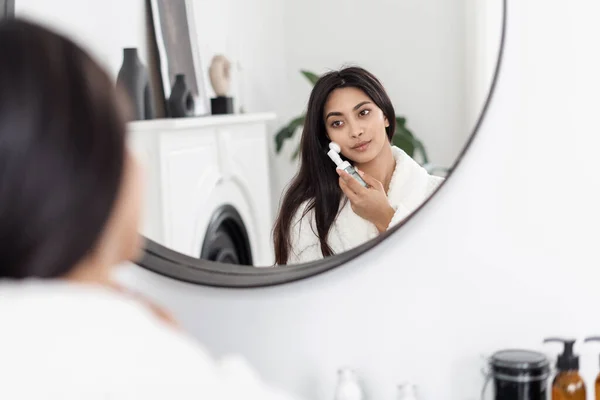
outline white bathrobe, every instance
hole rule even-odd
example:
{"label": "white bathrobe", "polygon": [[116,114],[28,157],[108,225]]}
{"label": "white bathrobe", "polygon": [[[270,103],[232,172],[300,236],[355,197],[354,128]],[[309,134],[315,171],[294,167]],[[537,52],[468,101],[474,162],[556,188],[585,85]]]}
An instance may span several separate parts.
{"label": "white bathrobe", "polygon": [[22,282],[0,280],[0,399],[52,399],[61,400],[206,399],[232,400],[249,399],[290,400],[289,396],[262,383],[256,373],[240,357],[230,357],[214,360],[207,351],[186,334],[164,323],[144,304],[132,298],[102,287],[45,280],[30,280]]}
{"label": "white bathrobe", "polygon": [[[387,195],[390,205],[395,209],[395,213],[389,225],[388,229],[403,220],[428,198],[441,182],[443,178],[431,175],[400,148],[393,146],[392,151],[396,164]],[[336,255],[356,247],[376,237],[379,233],[375,225],[354,213],[350,201],[346,201],[331,227],[328,237],[328,244]],[[308,262],[323,258],[318,238],[315,232],[317,232],[313,209],[302,218],[307,202],[305,202],[298,210],[292,222],[291,229],[291,249],[288,264],[292,264]],[[347,199],[343,196],[342,203]]]}

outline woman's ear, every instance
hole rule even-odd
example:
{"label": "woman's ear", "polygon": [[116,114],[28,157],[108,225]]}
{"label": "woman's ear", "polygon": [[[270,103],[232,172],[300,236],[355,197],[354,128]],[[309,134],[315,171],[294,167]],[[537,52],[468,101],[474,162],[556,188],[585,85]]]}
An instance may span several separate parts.
{"label": "woman's ear", "polygon": [[385,126],[386,128],[390,126],[390,125],[389,121],[387,117],[385,117]]}

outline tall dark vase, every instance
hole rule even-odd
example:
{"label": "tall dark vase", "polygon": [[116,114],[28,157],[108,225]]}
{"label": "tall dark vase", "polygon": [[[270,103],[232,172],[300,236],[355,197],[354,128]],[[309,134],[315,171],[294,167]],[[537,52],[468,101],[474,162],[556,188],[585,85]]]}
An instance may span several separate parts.
{"label": "tall dark vase", "polygon": [[169,112],[169,116],[174,118],[183,117],[189,117],[194,115],[194,108],[195,104],[194,99],[185,81],[185,74],[176,74],[175,79],[168,102]]}
{"label": "tall dark vase", "polygon": [[123,87],[127,93],[132,103],[134,114],[132,119],[136,120],[153,119],[154,113],[152,102],[152,95],[148,70],[142,63],[139,58],[137,48],[125,48],[123,52],[123,62],[118,74],[117,83]]}

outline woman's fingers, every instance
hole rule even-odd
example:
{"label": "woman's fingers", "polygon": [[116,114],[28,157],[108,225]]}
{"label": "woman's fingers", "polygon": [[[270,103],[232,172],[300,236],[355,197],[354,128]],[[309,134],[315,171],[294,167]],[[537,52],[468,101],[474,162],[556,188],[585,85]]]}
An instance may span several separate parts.
{"label": "woman's fingers", "polygon": [[360,195],[366,190],[356,179],[346,172],[342,170],[338,169],[337,170],[338,174],[343,181],[345,182],[349,189],[353,191],[355,194]]}
{"label": "woman's fingers", "polygon": [[381,182],[369,175],[364,172],[357,169],[356,169],[359,174],[368,185],[374,188],[379,189],[383,189],[383,186]]}
{"label": "woman's fingers", "polygon": [[347,184],[345,180],[341,177],[339,179],[339,185],[342,190],[344,193],[352,203],[354,203],[358,200],[358,196]]}

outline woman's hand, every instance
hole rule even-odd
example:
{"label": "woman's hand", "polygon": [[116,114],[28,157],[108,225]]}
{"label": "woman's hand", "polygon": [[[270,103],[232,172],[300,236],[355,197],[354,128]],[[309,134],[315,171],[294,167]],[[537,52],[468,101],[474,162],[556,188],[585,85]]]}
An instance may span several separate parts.
{"label": "woman's hand", "polygon": [[370,187],[368,188],[363,187],[360,183],[345,171],[337,169],[340,187],[351,203],[351,207],[356,214],[369,221],[375,225],[380,233],[386,230],[393,217],[395,211],[390,205],[382,183],[365,173],[357,170],[363,179]]}

